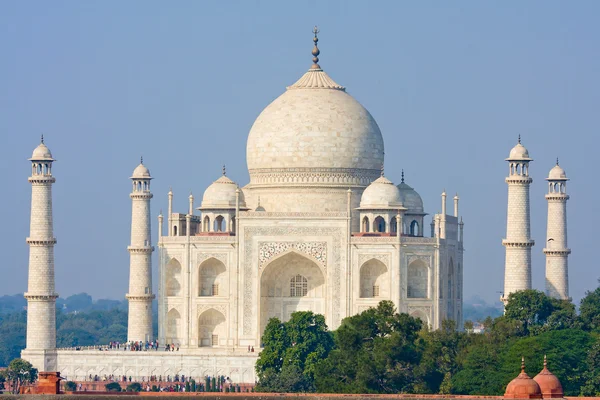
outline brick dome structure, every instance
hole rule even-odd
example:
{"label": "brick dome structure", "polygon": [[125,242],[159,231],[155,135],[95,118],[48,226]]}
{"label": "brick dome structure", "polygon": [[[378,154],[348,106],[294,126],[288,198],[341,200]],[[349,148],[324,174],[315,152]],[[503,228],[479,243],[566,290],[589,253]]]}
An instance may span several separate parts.
{"label": "brick dome structure", "polygon": [[519,375],[508,384],[504,396],[505,399],[542,399],[542,394],[540,385],[525,372],[525,366],[524,359],[522,359],[521,372]]}
{"label": "brick dome structure", "polygon": [[541,390],[542,396],[544,399],[549,398],[564,398],[564,392],[561,383],[557,377],[548,370],[547,365],[547,360],[545,355],[544,357],[544,366],[541,372],[533,378],[538,384]]}

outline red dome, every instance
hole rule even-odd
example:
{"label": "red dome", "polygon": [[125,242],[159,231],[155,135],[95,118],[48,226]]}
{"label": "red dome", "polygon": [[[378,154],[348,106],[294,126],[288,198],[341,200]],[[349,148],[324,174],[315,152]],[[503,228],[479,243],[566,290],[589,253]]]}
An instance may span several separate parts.
{"label": "red dome", "polygon": [[539,385],[544,399],[549,398],[564,398],[564,392],[561,384],[558,378],[547,369],[547,361],[545,356],[544,358],[544,366],[542,370],[538,375],[533,378]]}
{"label": "red dome", "polygon": [[538,383],[526,374],[525,369],[524,360],[522,360],[521,373],[507,385],[506,391],[504,395],[504,399],[542,399],[542,394],[541,389]]}

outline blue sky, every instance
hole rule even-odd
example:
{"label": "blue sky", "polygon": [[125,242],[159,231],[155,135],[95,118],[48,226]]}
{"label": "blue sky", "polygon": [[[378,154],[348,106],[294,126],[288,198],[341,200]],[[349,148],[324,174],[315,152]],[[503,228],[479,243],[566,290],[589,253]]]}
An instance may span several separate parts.
{"label": "blue sky", "polygon": [[0,233],[0,295],[26,291],[27,276],[30,187],[27,180],[30,169],[27,160],[43,134],[56,159],[54,195],[57,291],[63,296],[84,291],[95,297],[122,299],[127,290],[130,207],[128,178],[142,155],[153,176],[153,216],[166,207],[168,187],[173,186],[176,210],[185,211],[190,189],[199,199],[207,186],[220,175],[221,164],[227,164],[228,175],[243,186],[248,180],[245,157],[246,135],[258,114],[311,66],[312,26],[320,25],[321,66],[373,113],[383,133],[386,147],[386,175],[397,183],[404,167],[407,182],[422,194],[427,213],[440,212],[440,192],[459,193],[465,226],[465,294],[495,300],[502,289],[507,188],[503,180],[508,171],[504,159],[520,133],[534,160],[530,171],[534,179],[531,189],[534,287],[543,289],[546,210],[544,179],[558,156],[569,177],[569,200],[570,289],[577,302],[587,290],[595,288],[600,274],[592,242],[599,218],[594,200],[600,195],[592,165],[597,159],[600,94],[600,26],[597,22],[600,3],[591,1],[464,2],[244,1],[125,1],[34,1],[0,2],[0,165],[3,181],[0,205],[4,219]]}

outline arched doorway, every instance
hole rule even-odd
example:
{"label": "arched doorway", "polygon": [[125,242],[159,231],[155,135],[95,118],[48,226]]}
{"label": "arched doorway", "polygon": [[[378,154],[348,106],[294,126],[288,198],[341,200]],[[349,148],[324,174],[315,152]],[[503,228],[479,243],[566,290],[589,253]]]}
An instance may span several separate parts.
{"label": "arched doorway", "polygon": [[360,298],[389,298],[387,268],[384,263],[376,259],[371,259],[362,265],[360,269],[360,286],[359,290]]}
{"label": "arched doorway", "polygon": [[198,296],[226,296],[226,267],[222,262],[214,258],[210,258],[201,264],[198,270]]}
{"label": "arched doorway", "polygon": [[226,330],[226,320],[224,315],[220,312],[212,308],[205,311],[198,317],[198,345],[201,347],[215,347],[226,344],[227,339]]}
{"label": "arched doorway", "polygon": [[326,296],[325,278],[319,266],[312,260],[295,252],[290,252],[274,260],[264,268],[261,278],[260,332],[261,336],[270,318],[276,317],[283,321],[287,321],[293,312],[300,311],[310,311],[325,315],[326,309],[325,294]]}
{"label": "arched doorway", "polygon": [[181,265],[177,259],[173,258],[168,262],[166,269],[166,290],[167,296],[180,296],[181,292]]}
{"label": "arched doorway", "polygon": [[167,313],[166,336],[166,343],[175,344],[181,343],[181,317],[179,312],[174,308]]}

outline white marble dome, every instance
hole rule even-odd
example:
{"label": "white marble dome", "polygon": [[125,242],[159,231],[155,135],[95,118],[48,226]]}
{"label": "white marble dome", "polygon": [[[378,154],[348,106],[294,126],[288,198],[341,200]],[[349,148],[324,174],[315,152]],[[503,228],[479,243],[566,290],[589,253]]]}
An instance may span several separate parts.
{"label": "white marble dome", "polygon": [[529,155],[528,150],[521,144],[519,139],[519,143],[516,146],[512,148],[509,154],[509,157],[505,160],[510,161],[532,161],[532,160]]}
{"label": "white marble dome", "polygon": [[363,192],[360,203],[360,208],[398,208],[401,204],[401,197],[400,190],[390,181],[384,176],[382,176],[370,184]]}
{"label": "white marble dome", "polygon": [[149,169],[142,163],[140,163],[134,170],[131,179],[151,179],[151,177]]}
{"label": "white marble dome", "polygon": [[422,199],[420,195],[410,186],[403,182],[397,186],[400,192],[400,198],[403,205],[407,209],[407,213],[424,213],[424,208]]}
{"label": "white marble dome", "polygon": [[[268,175],[272,182],[285,183],[294,181],[290,174],[295,174],[301,178],[298,182],[319,183],[314,178],[317,173],[324,182],[351,183],[366,185],[378,176],[384,157],[384,143],[379,127],[369,112],[341,86],[335,83],[325,72],[319,68],[309,70],[305,75],[263,110],[252,126],[247,142],[247,162],[252,184],[265,182],[264,176]],[[286,175],[285,179],[278,179],[277,174]]]}
{"label": "white marble dome", "polygon": [[565,170],[557,164],[550,170],[547,180],[566,180],[569,178],[567,178]]}
{"label": "white marble dome", "polygon": [[34,150],[32,156],[29,160],[40,161],[48,160],[50,161],[54,161],[54,160],[50,151],[48,147],[42,141]]}
{"label": "white marble dome", "polygon": [[[226,176],[223,175],[209,186],[205,191],[202,200],[200,209],[228,209],[236,207],[236,191],[238,187],[236,183]],[[245,207],[245,202],[242,190],[239,191],[240,199],[240,207]]]}

